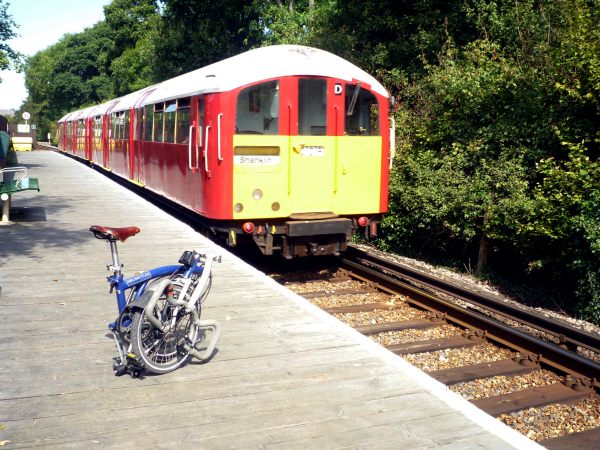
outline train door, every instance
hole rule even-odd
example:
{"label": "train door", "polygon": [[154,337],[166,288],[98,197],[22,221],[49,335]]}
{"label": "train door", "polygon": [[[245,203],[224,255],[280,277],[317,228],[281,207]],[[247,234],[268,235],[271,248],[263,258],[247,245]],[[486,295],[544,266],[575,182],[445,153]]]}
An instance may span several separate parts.
{"label": "train door", "polygon": [[72,123],[73,124],[72,131],[71,142],[71,146],[72,154],[76,154],[78,153],[79,145],[79,122],[76,118]]}
{"label": "train door", "polygon": [[93,136],[94,130],[93,126],[94,122],[93,116],[85,118],[86,127],[85,150],[85,158],[90,161],[94,158],[92,156],[93,142]]}
{"label": "train door", "polygon": [[144,175],[142,172],[144,155],[143,150],[144,142],[152,142],[153,113],[153,109],[151,105],[144,107],[143,103],[150,93],[154,92],[155,89],[149,89],[136,101],[132,109],[132,129],[130,147],[132,151],[131,169],[132,167],[131,179],[139,183],[143,182]]}
{"label": "train door", "polygon": [[93,146],[92,159],[95,164],[101,165],[103,161],[102,146],[102,125],[103,119],[101,115],[98,115],[93,118],[94,124],[93,123],[94,129]]}
{"label": "train door", "polygon": [[130,138],[130,147],[132,155],[131,166],[132,173],[131,174],[131,179],[138,183],[142,183],[142,175],[141,173],[142,149],[144,133],[145,109],[140,107],[132,109],[132,118]]}
{"label": "train door", "polygon": [[112,133],[113,124],[111,122],[112,110],[118,102],[116,99],[106,110],[104,113],[102,146],[103,152],[103,165],[105,169],[111,170],[111,163],[112,165],[111,156],[112,150],[111,146],[114,145],[112,141],[114,137]]}
{"label": "train door", "polygon": [[139,180],[139,159],[137,155],[138,150],[136,145],[137,137],[137,124],[138,110],[134,108],[130,108],[129,113],[129,121],[124,124],[128,129],[126,136],[128,141],[127,146],[129,161],[129,176],[130,180],[138,182]]}
{"label": "train door", "polygon": [[109,156],[110,152],[109,151],[109,137],[111,128],[110,127],[110,114],[105,113],[103,117],[102,134],[102,164],[104,168],[108,169],[110,168],[109,163],[110,165]]}
{"label": "train door", "polygon": [[206,214],[206,207],[203,194],[208,165],[206,158],[206,131],[211,131],[206,129],[205,125],[206,107],[205,96],[191,98],[190,107],[189,140],[188,143],[188,169],[187,178],[191,181],[187,184],[193,192],[193,208],[199,213]]}
{"label": "train door", "polygon": [[288,168],[288,188],[290,203],[293,207],[292,214],[297,213],[329,212],[333,210],[334,177],[336,162],[336,142],[334,121],[328,126],[328,119],[330,107],[328,103],[328,83],[327,79],[311,78],[303,78],[298,80],[298,135],[290,137]]}
{"label": "train door", "polygon": [[372,213],[379,212],[382,186],[387,186],[387,179],[382,182],[383,173],[387,171],[386,163],[383,159],[383,140],[380,130],[380,119],[382,115],[379,106],[379,102],[367,84],[354,81],[350,83],[340,83],[340,91],[343,91],[339,98],[344,101],[340,105],[341,116],[343,121],[339,128],[345,130],[337,137],[338,155],[338,169],[335,188],[336,192],[334,210],[349,214]]}
{"label": "train door", "polygon": [[64,143],[64,147],[63,147],[65,151],[71,151],[71,143],[72,139],[71,135],[72,131],[72,124],[69,120],[65,121],[65,128]]}

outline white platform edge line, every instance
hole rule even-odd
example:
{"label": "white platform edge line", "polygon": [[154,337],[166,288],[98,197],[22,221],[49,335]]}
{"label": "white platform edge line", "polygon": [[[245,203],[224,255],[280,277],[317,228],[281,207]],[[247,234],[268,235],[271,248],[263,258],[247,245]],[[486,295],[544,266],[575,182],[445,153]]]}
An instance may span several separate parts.
{"label": "white platform edge line", "polygon": [[[190,226],[182,223],[154,205],[123,186],[115,185],[124,191],[130,199],[135,199],[152,207],[159,211],[164,218],[168,218],[181,224],[189,233],[191,237],[198,238],[201,243],[235,263],[266,285],[290,299],[308,312],[332,326],[374,354],[382,358],[388,363],[402,370],[410,376],[422,387],[449,406],[463,415],[485,430],[516,448],[526,450],[544,450],[545,448],[504,424],[481,410],[458,394],[451,391],[443,384],[380,345],[288,289],[244,261],[193,230]],[[91,173],[110,181],[111,180],[89,167]],[[86,166],[61,154],[56,155],[76,163]],[[51,153],[59,153],[52,151],[47,151]]]}

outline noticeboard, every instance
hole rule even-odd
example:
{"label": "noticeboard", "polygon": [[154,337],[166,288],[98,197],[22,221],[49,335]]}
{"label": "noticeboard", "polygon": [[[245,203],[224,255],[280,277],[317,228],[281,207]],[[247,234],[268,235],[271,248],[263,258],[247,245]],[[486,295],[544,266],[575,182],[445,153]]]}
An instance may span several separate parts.
{"label": "noticeboard", "polygon": [[19,124],[18,123],[17,128],[18,133],[30,133],[30,125],[28,124]]}

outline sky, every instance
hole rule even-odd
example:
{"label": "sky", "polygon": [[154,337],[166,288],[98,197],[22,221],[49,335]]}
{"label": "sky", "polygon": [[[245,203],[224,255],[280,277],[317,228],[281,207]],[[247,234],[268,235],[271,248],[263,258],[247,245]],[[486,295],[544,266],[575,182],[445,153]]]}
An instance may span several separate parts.
{"label": "sky", "polygon": [[[8,13],[19,27],[14,30],[18,36],[8,42],[12,49],[21,52],[27,56],[31,56],[59,41],[64,34],[81,32],[85,29],[104,19],[103,6],[110,4],[112,0],[6,0]],[[27,96],[24,81],[24,75],[11,71],[0,71],[0,110],[18,109]]]}

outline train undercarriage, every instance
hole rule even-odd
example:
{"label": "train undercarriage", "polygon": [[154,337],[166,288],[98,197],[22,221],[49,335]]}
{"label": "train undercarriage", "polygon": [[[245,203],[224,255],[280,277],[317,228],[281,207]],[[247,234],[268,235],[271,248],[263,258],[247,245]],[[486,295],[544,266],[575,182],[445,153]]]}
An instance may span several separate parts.
{"label": "train undercarriage", "polygon": [[279,254],[288,259],[299,257],[333,255],[338,255],[346,250],[348,244],[354,233],[362,233],[367,240],[376,237],[379,218],[353,217],[341,217],[330,215],[325,218],[302,219],[291,217],[286,219],[242,221],[212,223],[209,227],[213,234],[223,237],[228,247],[235,247],[242,244],[253,243],[265,255]]}

